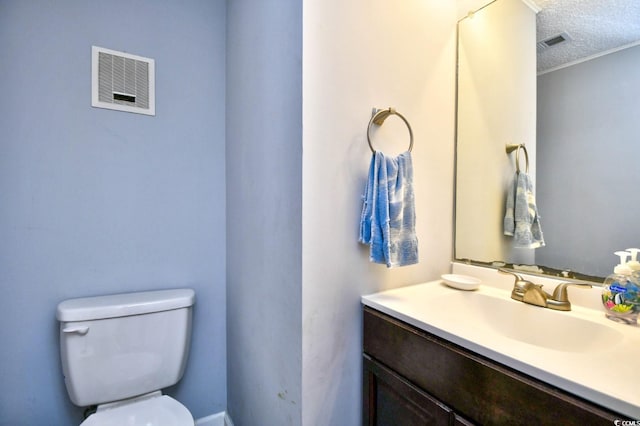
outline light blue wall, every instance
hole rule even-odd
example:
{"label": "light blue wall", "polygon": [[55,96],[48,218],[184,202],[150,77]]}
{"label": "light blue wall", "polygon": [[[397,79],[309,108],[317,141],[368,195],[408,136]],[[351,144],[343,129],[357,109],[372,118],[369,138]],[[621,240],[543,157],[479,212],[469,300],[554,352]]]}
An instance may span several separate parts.
{"label": "light blue wall", "polygon": [[640,45],[538,76],[538,131],[537,187],[536,196],[547,246],[536,250],[536,263],[560,269],[570,269],[602,277],[612,273],[618,259],[613,252],[640,245],[637,187],[640,180],[640,168],[637,163],[640,156],[638,106],[640,95],[640,77],[636,70],[640,60]]}
{"label": "light blue wall", "polygon": [[227,296],[228,410],[236,425],[301,425],[302,286],[302,0],[233,0],[228,3],[227,62],[227,265],[228,283]]}
{"label": "light blue wall", "polygon": [[[191,358],[183,381],[167,393],[179,398],[197,418],[226,408],[225,288],[225,2],[207,0],[171,1],[1,0],[0,5],[0,284],[3,324],[0,339],[0,425],[79,425],[82,411],[69,403],[60,369],[55,308],[59,301],[72,297],[180,286],[192,286],[197,292]],[[90,103],[90,64],[91,44],[156,59],[157,104],[155,117],[91,108]]]}

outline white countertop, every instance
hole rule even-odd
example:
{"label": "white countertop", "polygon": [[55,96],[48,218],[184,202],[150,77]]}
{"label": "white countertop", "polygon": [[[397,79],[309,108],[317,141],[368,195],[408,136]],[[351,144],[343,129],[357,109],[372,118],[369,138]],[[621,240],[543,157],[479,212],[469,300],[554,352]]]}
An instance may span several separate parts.
{"label": "white countertop", "polygon": [[[510,292],[502,288],[490,286],[484,283],[476,291],[462,291],[445,286],[440,280],[382,292],[361,297],[363,304],[540,380],[636,420],[640,420],[640,327],[619,324],[605,318],[603,311],[575,305],[571,312],[561,312],[529,305],[510,299]],[[548,333],[561,335],[566,329],[577,330],[583,325],[588,320],[590,330],[592,325],[600,334],[594,339],[574,331],[556,346],[545,347],[532,343],[538,332],[543,340]],[[500,307],[493,312],[477,302],[482,300],[491,302],[498,298]],[[521,332],[531,337],[523,341],[518,338]],[[512,320],[504,320],[505,311]],[[572,347],[574,338],[577,343]]]}

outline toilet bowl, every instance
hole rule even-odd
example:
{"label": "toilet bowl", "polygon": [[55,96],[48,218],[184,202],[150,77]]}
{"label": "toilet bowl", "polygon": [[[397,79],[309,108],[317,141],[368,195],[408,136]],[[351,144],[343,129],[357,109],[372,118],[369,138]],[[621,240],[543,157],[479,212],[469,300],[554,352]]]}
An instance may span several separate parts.
{"label": "toilet bowl", "polygon": [[74,404],[82,407],[97,405],[97,411],[85,419],[81,426],[194,426],[194,421],[188,409],[175,399],[162,394],[161,390],[178,382],[183,376],[190,346],[192,311],[195,295],[192,289],[174,289],[83,298],[66,300],[58,305],[56,317],[60,323],[60,345],[62,368],[69,397]]}

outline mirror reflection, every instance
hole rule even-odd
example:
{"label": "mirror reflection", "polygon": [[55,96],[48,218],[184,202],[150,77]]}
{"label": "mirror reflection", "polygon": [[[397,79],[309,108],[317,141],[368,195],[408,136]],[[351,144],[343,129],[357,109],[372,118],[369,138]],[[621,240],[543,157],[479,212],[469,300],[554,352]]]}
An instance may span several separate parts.
{"label": "mirror reflection", "polygon": [[[496,0],[459,21],[458,30],[458,90],[456,176],[456,222],[455,259],[491,265],[538,265],[523,267],[533,272],[597,280],[611,273],[617,259],[612,252],[640,246],[636,212],[640,209],[640,188],[640,143],[633,141],[640,133],[640,77],[636,71],[640,61],[640,1],[593,1],[569,2],[558,0]],[[532,183],[545,245],[538,248],[516,248],[513,237],[504,235],[506,203],[516,172],[515,153],[507,154],[504,147],[509,144],[526,144],[530,166],[528,175]]]}

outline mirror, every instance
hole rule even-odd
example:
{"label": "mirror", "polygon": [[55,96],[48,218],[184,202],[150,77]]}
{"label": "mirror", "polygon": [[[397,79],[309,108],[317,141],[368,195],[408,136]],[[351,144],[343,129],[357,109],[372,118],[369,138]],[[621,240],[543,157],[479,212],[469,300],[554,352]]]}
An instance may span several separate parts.
{"label": "mirror", "polygon": [[[640,141],[634,140],[640,137],[640,77],[636,70],[640,64],[640,2],[633,0],[619,1],[587,0],[576,2],[552,0],[494,0],[458,22],[458,70],[457,95],[455,259],[488,266],[516,266],[529,272],[596,281],[611,273],[617,261],[614,251],[640,246],[640,230],[637,225],[640,206]],[[515,153],[506,154],[506,144],[525,144],[545,246],[536,249],[514,248],[514,240],[503,233],[506,198],[516,172]],[[520,154],[520,166],[524,169],[524,160]]]}

